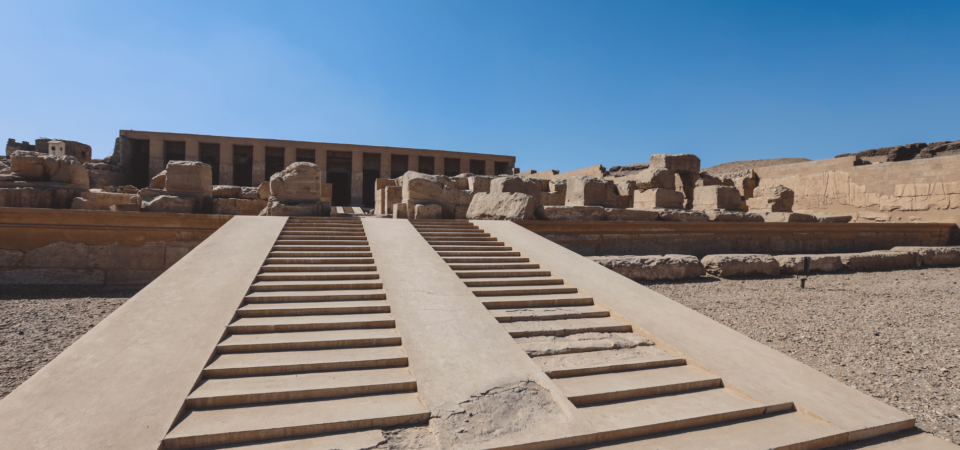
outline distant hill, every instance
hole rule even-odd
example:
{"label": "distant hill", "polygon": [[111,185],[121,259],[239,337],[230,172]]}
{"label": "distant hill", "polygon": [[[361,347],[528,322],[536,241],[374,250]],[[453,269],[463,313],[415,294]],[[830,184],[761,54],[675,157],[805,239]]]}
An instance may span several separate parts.
{"label": "distant hill", "polygon": [[812,161],[810,159],[804,158],[773,158],[771,159],[766,159],[739,161],[725,163],[717,165],[701,170],[701,172],[705,172],[711,175],[716,175],[736,172],[763,167]]}

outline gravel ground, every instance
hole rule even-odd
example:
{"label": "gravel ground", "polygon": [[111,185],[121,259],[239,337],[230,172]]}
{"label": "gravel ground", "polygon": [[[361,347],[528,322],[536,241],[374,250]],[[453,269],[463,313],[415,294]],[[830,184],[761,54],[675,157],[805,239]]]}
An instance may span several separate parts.
{"label": "gravel ground", "polygon": [[960,268],[932,268],[903,271],[814,275],[806,283],[807,288],[801,291],[796,278],[726,280],[711,278],[682,282],[643,283],[648,287],[863,392],[916,417],[918,427],[950,442],[960,443],[960,287]]}
{"label": "gravel ground", "polygon": [[0,400],[49,362],[86,332],[136,293],[139,289],[78,286],[22,286],[0,285]]}

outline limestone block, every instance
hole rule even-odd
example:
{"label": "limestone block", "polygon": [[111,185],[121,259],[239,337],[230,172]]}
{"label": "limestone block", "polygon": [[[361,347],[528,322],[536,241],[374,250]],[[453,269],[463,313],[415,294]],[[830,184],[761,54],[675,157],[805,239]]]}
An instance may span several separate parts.
{"label": "limestone block", "polygon": [[105,282],[105,276],[104,271],[99,270],[77,269],[47,268],[27,268],[23,269],[12,269],[0,270],[0,284],[43,284],[66,285],[95,285],[102,286]]}
{"label": "limestone block", "polygon": [[757,212],[791,212],[794,202],[794,191],[784,186],[778,185],[772,186],[764,186],[754,189],[753,197],[746,200],[747,205],[750,211]]}
{"label": "limestone block", "polygon": [[[264,200],[269,200],[270,196],[271,196],[270,183],[269,181],[262,182],[257,188],[257,199]],[[254,199],[244,196],[241,198],[250,199]],[[244,188],[244,193],[246,193],[248,188]]]}
{"label": "limestone block", "polygon": [[467,211],[467,219],[474,220],[533,220],[536,201],[532,196],[520,193],[480,193],[475,195]]}
{"label": "limestone block", "polygon": [[681,255],[647,256],[593,256],[588,258],[621,275],[636,281],[695,279],[705,275],[705,268],[695,256]]}
{"label": "limestone block", "polygon": [[684,207],[688,209],[692,208],[694,199],[694,191],[696,188],[700,178],[698,173],[676,173],[675,178],[676,190],[684,195]]}
{"label": "limestone block", "polygon": [[652,210],[627,209],[615,208],[606,208],[607,216],[606,220],[611,221],[656,221],[659,217],[659,212]]}
{"label": "limestone block", "polygon": [[165,169],[159,173],[151,179],[149,187],[152,189],[164,189],[166,184],[166,179],[167,173]]}
{"label": "limestone block", "polygon": [[540,192],[540,204],[544,206],[564,206],[566,194],[563,192]]}
{"label": "limestone block", "polygon": [[560,193],[565,195],[566,191],[567,183],[567,179],[558,179],[556,180],[550,180],[548,184],[549,186],[549,192],[554,193]]}
{"label": "limestone block", "polygon": [[52,243],[26,252],[23,258],[23,265],[27,267],[54,268],[87,268],[88,249],[89,245],[82,243],[62,242]]}
{"label": "limestone block", "polygon": [[902,246],[900,247],[895,247],[889,251],[894,252],[912,253],[917,255],[922,266],[927,267],[945,267],[960,266],[960,246],[940,247],[908,247]]}
{"label": "limestone block", "polygon": [[540,206],[535,211],[536,219],[545,220],[574,221],[600,221],[605,220],[607,216],[607,212],[603,207],[597,206]]}
{"label": "limestone block", "polygon": [[76,210],[83,210],[87,209],[87,204],[92,203],[88,200],[80,197],[76,197],[72,199],[71,209]]}
{"label": "limestone block", "polygon": [[79,190],[89,189],[89,174],[81,162],[72,156],[59,157],[37,152],[19,150],[12,153],[10,157],[11,164],[10,169],[11,173],[27,181],[63,183]]}
{"label": "limestone block", "polygon": [[89,189],[89,175],[85,167],[76,159],[72,157],[67,157],[63,158],[52,158],[59,161],[59,167],[57,171],[50,174],[50,181],[57,183],[64,183],[80,190],[84,190]]}
{"label": "limestone block", "polygon": [[840,254],[841,260],[845,267],[857,271],[872,271],[902,269],[915,268],[921,266],[921,259],[918,254],[909,252],[889,251],[873,251],[862,253],[854,253]]}
{"label": "limestone block", "polygon": [[[138,194],[130,194],[110,192],[106,192],[96,189],[85,192],[81,192],[79,197],[75,198],[72,209],[101,210],[110,210],[111,206],[119,204],[131,204],[136,205],[138,211],[141,198]],[[82,202],[77,202],[78,199],[82,199]]]}
{"label": "limestone block", "polygon": [[140,212],[140,203],[139,203],[127,204],[114,204],[109,207],[109,211],[120,212]]}
{"label": "limestone block", "polygon": [[692,208],[700,210],[714,210],[718,209],[729,210],[736,210],[740,208],[741,202],[741,197],[739,191],[734,187],[718,185],[711,185],[709,186],[699,186],[695,187]]}
{"label": "limestone block", "polygon": [[45,181],[44,154],[29,151],[17,150],[10,155],[11,166],[10,164],[11,172],[18,174],[28,181]]}
{"label": "limestone block", "polygon": [[[320,200],[322,189],[320,179],[321,174],[317,165],[309,162],[296,162],[286,167],[283,171],[273,174],[270,178],[269,184],[271,198],[275,198],[279,202],[289,205],[294,203],[305,202],[315,203]],[[282,206],[277,206],[278,211],[287,210]]]}
{"label": "limestone block", "polygon": [[476,193],[474,191],[466,190],[461,190],[456,198],[454,205],[457,206],[467,206],[471,203],[472,199]]}
{"label": "limestone block", "polygon": [[493,179],[490,184],[490,193],[522,193],[534,197],[535,201],[539,201],[540,194],[541,190],[540,181],[535,179],[517,176],[501,176]]}
{"label": "limestone block", "polygon": [[45,188],[19,187],[17,188],[0,188],[0,207],[44,208],[67,209],[72,206],[73,199],[78,193],[76,190],[68,188]]}
{"label": "limestone block", "polygon": [[393,205],[393,219],[407,219],[407,208],[408,204],[404,203],[398,203]]}
{"label": "limestone block", "polygon": [[655,210],[659,213],[659,220],[663,221],[680,222],[704,222],[709,221],[709,217],[702,211],[673,208],[659,208]]}
{"label": "limestone block", "polygon": [[568,206],[599,206],[610,207],[617,206],[608,201],[607,194],[607,181],[601,178],[585,176],[578,176],[567,179],[565,205]]}
{"label": "limestone block", "polygon": [[804,257],[811,257],[810,268],[810,273],[831,273],[840,271],[844,267],[839,255],[825,255],[811,254],[809,255],[782,255],[774,256],[780,266],[780,274],[804,274]]}
{"label": "limestone block", "polygon": [[383,214],[393,214],[392,206],[396,204],[401,202],[403,197],[402,192],[402,188],[398,186],[388,186],[384,188],[385,202],[386,206]]}
{"label": "limestone block", "polygon": [[854,218],[849,215],[827,214],[822,214],[820,215],[815,215],[817,222],[824,223],[848,223]]}
{"label": "limestone block", "polygon": [[738,211],[714,210],[703,211],[707,216],[710,221],[729,222],[764,222],[764,217],[760,214]]}
{"label": "limestone block", "polygon": [[683,194],[674,190],[662,188],[655,188],[642,191],[635,191],[634,198],[633,209],[672,208],[683,208],[684,200]]}
{"label": "limestone block", "polygon": [[712,275],[725,278],[740,277],[771,276],[779,276],[780,272],[780,267],[778,262],[772,255],[758,254],[721,254],[717,255],[708,255],[701,259],[701,263],[704,265],[706,272]]}
{"label": "limestone block", "polygon": [[98,245],[89,245],[87,267],[97,269],[158,270],[164,269],[165,247],[165,242],[148,242],[141,246],[129,246],[117,243]]}
{"label": "limestone block", "polygon": [[432,204],[416,204],[414,207],[414,220],[434,220],[442,218],[442,209],[440,205]]}
{"label": "limestone block", "polygon": [[320,212],[320,207],[317,202],[293,203],[284,203],[279,201],[271,200],[267,204],[259,213],[260,216],[319,216]]}
{"label": "limestone block", "polygon": [[454,219],[463,220],[467,218],[467,211],[469,210],[469,206],[456,206],[455,209]]}
{"label": "limestone block", "polygon": [[[242,190],[240,186],[217,185],[212,187],[212,198],[240,198],[241,192]],[[253,192],[256,194],[256,191]]]}
{"label": "limestone block", "polygon": [[468,190],[475,192],[490,192],[491,187],[491,183],[494,177],[488,176],[473,176],[468,178]]}
{"label": "limestone block", "polygon": [[199,199],[190,197],[180,197],[169,195],[159,195],[148,200],[144,200],[141,205],[141,211],[148,212],[171,213],[198,213],[200,208],[200,203]]}
{"label": "limestone block", "polygon": [[436,176],[409,171],[402,178],[402,203],[409,203],[436,204],[441,204],[445,199],[444,191],[450,189]]}
{"label": "limestone block", "polygon": [[757,175],[751,171],[747,176],[731,178],[732,184],[739,191],[741,196],[746,199],[754,198],[754,192],[758,183]]}
{"label": "limestone block", "polygon": [[377,178],[375,182],[375,190],[379,190],[389,186],[397,186],[397,182],[395,179],[383,178]]}
{"label": "limestone block", "polygon": [[[260,198],[260,189],[257,187],[239,187],[239,191],[235,198],[241,199],[254,200],[266,200]],[[269,186],[267,181],[267,186],[266,191],[267,199],[269,198]]]}
{"label": "limestone block", "polygon": [[165,246],[164,269],[169,268],[185,256],[200,243],[198,242],[168,242]]}
{"label": "limestone block", "polygon": [[453,188],[457,190],[469,190],[469,179],[475,176],[474,174],[470,173],[465,173],[463,174],[459,174],[455,176],[451,177],[447,177],[443,176],[441,179],[445,178],[450,180],[454,184]]}
{"label": "limestone block", "polygon": [[655,154],[650,157],[650,168],[664,168],[675,173],[687,173],[700,174],[700,160],[696,155],[690,154]]}
{"label": "limestone block", "polygon": [[635,181],[631,180],[625,180],[621,181],[618,181],[614,183],[617,191],[617,195],[626,196],[632,198],[633,192],[637,189],[637,185]]}
{"label": "limestone block", "polygon": [[762,215],[765,222],[778,223],[813,223],[818,221],[816,216],[806,214],[789,212],[764,212]]}
{"label": "limestone block", "polygon": [[675,180],[674,173],[667,169],[662,167],[656,167],[642,170],[635,175],[635,181],[637,189],[644,189],[662,188],[671,190],[675,189]]}

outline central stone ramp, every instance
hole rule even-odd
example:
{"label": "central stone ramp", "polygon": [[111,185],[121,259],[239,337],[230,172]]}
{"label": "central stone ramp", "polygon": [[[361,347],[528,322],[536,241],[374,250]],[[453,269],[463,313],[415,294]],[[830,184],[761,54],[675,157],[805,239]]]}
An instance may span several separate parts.
{"label": "central stone ramp", "polygon": [[[163,440],[163,449],[180,449],[229,444],[231,449],[248,446],[259,448],[339,448],[362,443],[377,445],[383,436],[359,430],[427,421],[429,414],[417,396],[417,383],[408,366],[407,358],[360,219],[291,218],[285,225],[221,342],[197,385],[184,402],[185,413]],[[275,443],[263,441],[289,438]]]}

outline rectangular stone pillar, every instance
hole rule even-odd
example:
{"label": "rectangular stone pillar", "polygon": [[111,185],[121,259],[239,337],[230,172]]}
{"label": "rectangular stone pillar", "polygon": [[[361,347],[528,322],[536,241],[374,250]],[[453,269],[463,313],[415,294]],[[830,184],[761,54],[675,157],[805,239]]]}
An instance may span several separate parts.
{"label": "rectangular stone pillar", "polygon": [[445,157],[434,157],[434,175],[445,175]]}
{"label": "rectangular stone pillar", "polygon": [[380,174],[379,178],[390,178],[392,173],[392,155],[384,151],[381,155]]}
{"label": "rectangular stone pillar", "polygon": [[253,144],[253,164],[252,183],[255,188],[265,181],[265,145],[261,144]]}
{"label": "rectangular stone pillar", "polygon": [[315,152],[315,161],[319,168],[321,183],[326,183],[327,177],[326,170],[327,172],[327,154],[326,150],[322,149],[316,149]]}
{"label": "rectangular stone pillar", "polygon": [[485,175],[489,176],[493,176],[496,175],[495,172],[495,162],[491,160],[487,160],[485,163]]}
{"label": "rectangular stone pillar", "polygon": [[466,157],[461,157],[460,160],[460,172],[461,174],[470,172],[470,159]]}
{"label": "rectangular stone pillar", "polygon": [[164,156],[164,141],[161,139],[149,139],[149,175],[151,179],[165,169]]}
{"label": "rectangular stone pillar", "polygon": [[233,185],[233,145],[229,143],[220,142],[220,163],[219,172],[220,174],[219,181],[221,185]]}
{"label": "rectangular stone pillar", "polygon": [[408,156],[408,170],[411,171],[420,172],[419,167],[419,157],[416,155],[412,155]]}
{"label": "rectangular stone pillar", "polygon": [[284,153],[284,167],[287,167],[296,162],[296,158],[297,148],[295,147],[286,147]]}
{"label": "rectangular stone pillar", "polygon": [[200,161],[200,155],[199,140],[185,140],[185,159],[188,161]]}
{"label": "rectangular stone pillar", "polygon": [[351,180],[351,206],[359,206],[363,204],[363,185],[363,151],[352,151],[352,157]]}

